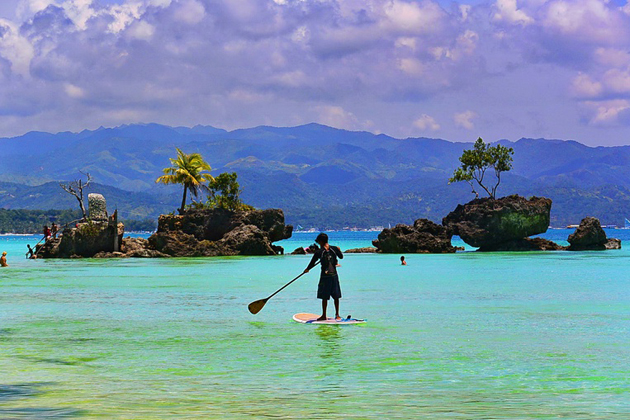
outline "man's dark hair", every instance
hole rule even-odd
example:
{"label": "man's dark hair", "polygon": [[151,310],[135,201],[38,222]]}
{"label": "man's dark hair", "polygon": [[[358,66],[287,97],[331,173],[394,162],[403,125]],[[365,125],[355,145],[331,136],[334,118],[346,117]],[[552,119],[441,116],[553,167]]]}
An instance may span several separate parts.
{"label": "man's dark hair", "polygon": [[324,244],[328,243],[328,235],[325,233],[320,233],[317,237],[315,241],[319,244]]}

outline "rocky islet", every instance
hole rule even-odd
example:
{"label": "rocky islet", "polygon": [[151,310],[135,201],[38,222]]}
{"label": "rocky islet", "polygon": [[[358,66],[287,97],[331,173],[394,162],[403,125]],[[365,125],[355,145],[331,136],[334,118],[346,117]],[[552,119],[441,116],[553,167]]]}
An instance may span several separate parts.
{"label": "rocky islet", "polygon": [[[90,195],[90,214],[94,219],[65,228],[60,238],[52,238],[38,248],[38,256],[45,258],[66,258],[89,257],[103,258],[122,257],[150,258],[163,257],[186,257],[248,255],[271,255],[284,254],[284,249],[272,243],[291,238],[293,227],[285,224],[284,213],[279,209],[232,211],[221,209],[190,209],[178,215],[172,214],[159,216],[157,231],[147,239],[127,237],[123,239],[124,225],[117,222],[117,212],[108,217],[104,198],[99,195]],[[458,249],[451,244],[452,235],[457,235],[466,243],[483,251],[505,251],[594,250],[619,249],[622,241],[607,237],[598,220],[587,216],[567,241],[571,244],[566,247],[543,238],[531,236],[546,232],[550,220],[551,200],[543,197],[526,198],[516,195],[496,199],[482,198],[458,206],[438,224],[426,219],[417,219],[412,226],[399,224],[392,228],[384,229],[373,242],[375,246],[345,251],[352,253],[455,253]],[[316,248],[312,245],[308,249],[298,248],[292,254],[311,254]]]}

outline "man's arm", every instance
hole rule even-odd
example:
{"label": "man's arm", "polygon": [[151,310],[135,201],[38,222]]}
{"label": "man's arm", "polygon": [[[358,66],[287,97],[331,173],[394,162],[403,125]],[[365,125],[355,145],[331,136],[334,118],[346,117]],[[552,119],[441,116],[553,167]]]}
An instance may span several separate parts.
{"label": "man's arm", "polygon": [[310,262],[307,267],[304,271],[306,273],[316,265],[317,260],[321,259],[320,258],[321,253],[320,251],[316,251],[313,255],[313,256]]}
{"label": "man's arm", "polygon": [[343,259],[344,258],[342,253],[339,247],[335,246],[331,246],[332,249],[339,259]]}

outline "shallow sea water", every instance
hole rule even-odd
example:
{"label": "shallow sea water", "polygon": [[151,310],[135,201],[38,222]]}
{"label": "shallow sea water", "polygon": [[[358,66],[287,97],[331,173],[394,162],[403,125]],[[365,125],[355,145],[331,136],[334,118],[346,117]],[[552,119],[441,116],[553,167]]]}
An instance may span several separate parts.
{"label": "shallow sea water", "polygon": [[[309,256],[245,257],[195,259],[30,261],[23,258],[27,243],[34,243],[33,237],[0,237],[0,250],[8,250],[10,267],[0,270],[0,419],[100,418],[105,419],[521,419],[630,419],[630,252],[626,250],[601,252],[491,253],[459,252],[453,255],[406,255],[409,266],[399,266],[399,255],[349,254],[341,262],[342,314],[369,319],[366,325],[345,326],[305,325],[290,321],[294,312],[319,312],[320,302],[315,298],[318,275],[315,269],[270,300],[258,315],[248,313],[247,303],[267,296],[300,273],[309,261]],[[330,233],[331,241],[344,249],[369,245],[377,233]],[[311,244],[316,235],[299,233],[283,244],[288,251]],[[608,231],[608,235],[630,244],[630,231]],[[545,236],[562,242],[570,231],[549,231]]]}

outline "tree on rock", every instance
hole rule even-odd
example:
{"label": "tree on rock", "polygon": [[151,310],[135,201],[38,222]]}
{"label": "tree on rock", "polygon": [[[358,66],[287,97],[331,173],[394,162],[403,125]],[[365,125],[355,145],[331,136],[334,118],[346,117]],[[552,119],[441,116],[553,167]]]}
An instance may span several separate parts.
{"label": "tree on rock", "polygon": [[253,207],[243,203],[240,198],[241,188],[237,181],[237,174],[234,172],[230,173],[223,173],[215,177],[209,184],[208,206],[212,208],[221,208],[232,211],[243,210],[253,210]]}
{"label": "tree on rock", "polygon": [[[496,191],[501,182],[501,173],[512,169],[513,153],[513,149],[501,145],[491,146],[485,143],[482,138],[478,138],[472,150],[465,150],[460,158],[461,166],[455,170],[453,176],[449,179],[449,183],[464,181],[468,182],[477,198],[479,197],[474,185],[480,186],[492,199],[496,199]],[[495,176],[496,182],[493,184],[485,178],[487,170],[493,170]]]}
{"label": "tree on rock", "polygon": [[202,157],[199,153],[186,154],[177,147],[177,158],[173,159],[169,158],[173,166],[163,169],[164,175],[156,179],[156,183],[173,184],[182,184],[184,187],[182,202],[179,212],[183,213],[186,204],[187,192],[190,191],[191,195],[196,198],[200,190],[209,188],[203,183],[207,181],[211,182],[215,179],[208,173],[212,168]]}
{"label": "tree on rock", "polygon": [[67,184],[60,183],[59,185],[63,190],[72,195],[77,199],[82,213],[83,220],[88,220],[87,213],[84,203],[84,195],[83,190],[89,186],[92,180],[90,174],[81,172],[82,174],[86,175],[87,180],[85,183],[80,179],[70,182]]}

